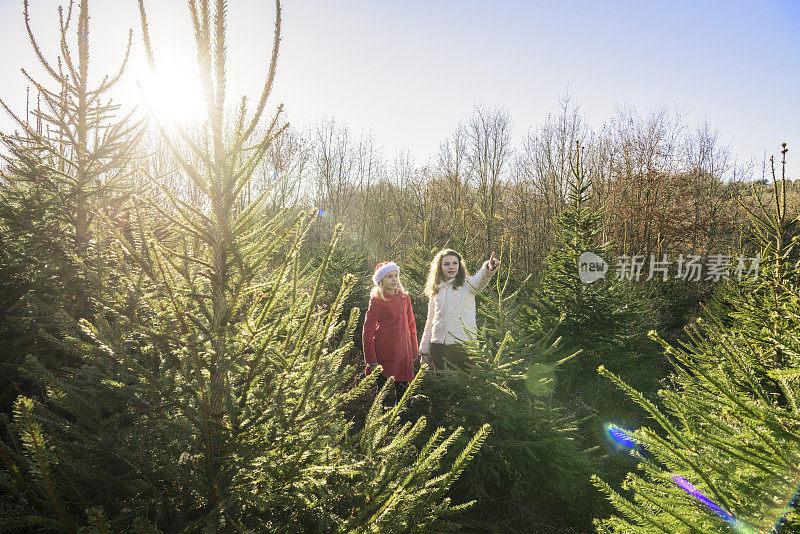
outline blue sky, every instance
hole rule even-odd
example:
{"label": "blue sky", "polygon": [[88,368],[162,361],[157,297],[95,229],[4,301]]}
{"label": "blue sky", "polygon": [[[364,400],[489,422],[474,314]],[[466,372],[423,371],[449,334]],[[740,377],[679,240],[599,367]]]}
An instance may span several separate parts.
{"label": "blue sky", "polygon": [[[789,177],[800,179],[800,1],[726,2],[575,1],[571,2],[494,1],[348,1],[334,2],[286,0],[283,10],[283,37],[274,103],[284,102],[289,120],[298,125],[332,115],[356,131],[371,131],[388,159],[399,149],[407,150],[421,165],[437,152],[439,142],[450,134],[460,120],[468,119],[475,104],[506,107],[513,117],[515,141],[558,109],[559,97],[568,90],[590,124],[597,127],[611,118],[617,105],[625,104],[644,110],[663,105],[682,110],[689,126],[708,119],[739,160],[776,152],[781,141],[789,142]],[[274,4],[268,1],[230,0],[230,95],[258,95],[272,40]],[[116,63],[128,26],[136,31],[132,79],[141,69],[136,0],[94,0],[92,26],[96,69]],[[0,56],[0,96],[17,109],[24,109],[25,84],[18,67],[35,64],[24,34],[21,0],[0,0],[0,33],[15,49]],[[155,46],[165,65],[175,72],[191,68],[191,30],[184,0],[145,1],[150,13]],[[32,16],[46,51],[54,52],[55,0],[32,0]],[[0,128],[8,129],[8,119],[1,117]]]}

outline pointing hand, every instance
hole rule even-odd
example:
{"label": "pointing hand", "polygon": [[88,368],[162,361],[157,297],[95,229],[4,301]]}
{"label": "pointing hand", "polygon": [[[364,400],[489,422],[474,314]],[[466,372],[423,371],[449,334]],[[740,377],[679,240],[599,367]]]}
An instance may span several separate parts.
{"label": "pointing hand", "polygon": [[487,263],[487,268],[489,271],[493,271],[500,265],[500,261],[499,259],[495,257],[495,253],[493,251],[491,255],[491,256]]}

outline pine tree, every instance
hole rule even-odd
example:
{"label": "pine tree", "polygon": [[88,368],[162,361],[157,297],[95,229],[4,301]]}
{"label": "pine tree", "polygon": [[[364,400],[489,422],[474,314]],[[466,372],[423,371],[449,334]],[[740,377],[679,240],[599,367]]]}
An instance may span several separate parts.
{"label": "pine tree", "polygon": [[773,208],[760,203],[758,212],[750,210],[763,260],[756,276],[732,277],[725,290],[725,318],[708,312],[687,330],[691,339],[680,346],[671,346],[654,333],[650,335],[660,341],[675,367],[670,386],[658,392],[664,408],[659,408],[614,374],[604,369],[600,369],[650,415],[654,423],[631,431],[620,430],[638,461],[638,473],[630,473],[622,486],[630,495],[620,494],[598,476],[593,479],[617,509],[617,516],[595,520],[599,532],[796,532],[800,528],[794,498],[797,487],[797,461],[800,456],[800,420],[797,415],[799,365],[797,334],[800,318],[800,300],[795,280],[800,266],[790,257],[797,241],[787,239],[797,222],[786,218],[786,180],[776,180],[773,173]]}
{"label": "pine tree", "polygon": [[[592,162],[586,155],[586,149],[578,143],[570,162],[567,207],[554,222],[558,243],[548,256],[543,275],[523,305],[529,324],[551,324],[561,341],[559,358],[569,358],[555,369],[554,397],[578,420],[576,438],[580,448],[587,451],[596,471],[613,480],[621,479],[627,471],[627,465],[616,456],[600,454],[606,443],[605,429],[610,420],[624,426],[640,421],[620,405],[614,387],[596,373],[597,366],[603,364],[637,385],[649,384],[648,395],[653,388],[652,384],[662,376],[657,344],[646,338],[645,322],[649,298],[637,291],[630,281],[617,281],[613,268],[613,243],[601,241],[605,224],[603,209],[593,205],[591,184]],[[602,278],[592,281],[582,281],[581,264],[584,253],[592,253],[609,264]],[[608,507],[589,487],[583,494],[583,501],[580,507],[587,528],[591,517],[602,513]],[[591,471],[587,469],[585,475],[587,480]]]}
{"label": "pine tree", "polygon": [[[131,171],[141,124],[119,114],[120,108],[108,96],[124,73],[131,44],[130,35],[119,72],[95,82],[90,79],[89,30],[88,5],[83,0],[74,18],[72,2],[66,12],[59,8],[61,56],[54,62],[43,55],[31,27],[27,0],[23,10],[30,43],[44,72],[44,80],[37,80],[24,69],[23,73],[38,94],[36,109],[23,115],[14,112],[0,99],[0,104],[16,123],[18,130],[13,133],[0,133],[0,141],[8,152],[2,156],[7,164],[0,172],[0,342],[6,365],[0,375],[0,409],[6,412],[19,390],[27,391],[15,370],[26,354],[34,354],[52,370],[79,357],[64,342],[64,330],[74,335],[78,332],[74,319],[89,317],[95,312],[91,298],[104,290],[101,280],[109,271],[104,252],[109,240],[100,223],[102,217],[116,216],[127,195],[126,176]],[[77,36],[76,45],[72,46],[73,29]]]}
{"label": "pine tree", "polygon": [[[316,216],[288,208],[270,219],[263,214],[269,190],[251,200],[241,196],[273,137],[280,107],[263,136],[252,138],[273,85],[280,37],[280,4],[276,2],[276,21],[272,59],[259,103],[250,115],[243,100],[231,129],[225,121],[226,2],[189,2],[208,110],[208,126],[194,135],[178,126],[174,136],[170,127],[153,118],[180,174],[200,191],[199,203],[179,196],[154,175],[148,177],[152,186],[128,205],[132,232],[108,226],[116,234],[107,259],[117,269],[113,283],[95,301],[93,313],[79,321],[81,331],[65,340],[80,357],[79,362],[54,373],[30,355],[23,369],[47,392],[40,402],[22,395],[16,400],[13,419],[3,418],[6,439],[0,443],[0,483],[16,497],[22,513],[4,519],[3,529],[180,531],[407,532],[448,528],[447,517],[465,506],[453,504],[446,492],[485,440],[489,428],[437,430],[420,442],[426,419],[401,424],[397,415],[419,380],[395,409],[384,411],[375,402],[361,432],[352,432],[341,408],[374,384],[376,374],[347,391],[349,373],[340,371],[343,358],[351,350],[359,309],[345,315],[344,305],[355,281],[346,275],[331,305],[321,306],[322,287],[341,228],[337,228],[322,261],[302,262],[300,250]],[[142,26],[151,65],[155,66],[144,5],[140,2]],[[443,458],[461,437],[467,439],[454,458]]]}
{"label": "pine tree", "polygon": [[[562,339],[565,353],[581,352],[562,367],[559,377],[559,392],[562,398],[581,398],[586,407],[599,408],[598,401],[604,401],[604,394],[594,371],[600,363],[627,375],[641,372],[641,367],[649,367],[647,360],[647,346],[654,346],[642,333],[645,314],[645,299],[637,296],[631,286],[613,279],[612,243],[600,242],[604,227],[604,212],[591,204],[591,163],[585,155],[585,149],[578,143],[575,155],[570,162],[571,178],[568,182],[568,206],[555,222],[558,245],[550,254],[546,262],[545,273],[539,283],[536,297],[541,304],[533,303],[547,316],[554,318],[562,314],[564,318],[556,332]],[[593,253],[610,264],[604,278],[588,283],[581,280],[579,259],[584,252]]]}

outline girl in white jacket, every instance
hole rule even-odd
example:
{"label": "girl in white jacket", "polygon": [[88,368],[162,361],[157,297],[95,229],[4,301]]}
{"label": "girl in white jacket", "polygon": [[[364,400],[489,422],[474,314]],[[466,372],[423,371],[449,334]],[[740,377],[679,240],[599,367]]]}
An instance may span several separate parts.
{"label": "girl in white jacket", "polygon": [[430,365],[435,370],[442,369],[446,361],[463,369],[468,362],[468,356],[461,343],[473,337],[472,332],[476,331],[476,319],[475,296],[477,292],[485,289],[500,263],[493,253],[490,258],[475,275],[470,277],[460,253],[450,249],[444,249],[437,253],[432,261],[424,293],[429,297],[428,316],[419,349],[421,362]]}

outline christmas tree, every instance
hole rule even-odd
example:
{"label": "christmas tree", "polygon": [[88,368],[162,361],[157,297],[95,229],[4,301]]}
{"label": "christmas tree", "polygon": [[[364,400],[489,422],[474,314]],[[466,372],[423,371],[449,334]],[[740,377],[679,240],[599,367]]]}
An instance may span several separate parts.
{"label": "christmas tree", "polygon": [[[103,217],[112,217],[121,225],[122,206],[131,193],[130,175],[135,159],[135,144],[141,132],[141,123],[119,115],[120,107],[108,97],[123,75],[131,45],[130,35],[119,72],[93,83],[90,73],[88,12],[83,1],[76,15],[71,7],[60,11],[59,42],[64,54],[55,61],[44,57],[32,29],[26,0],[23,11],[30,41],[44,74],[41,80],[22,70],[37,96],[34,110],[27,109],[24,115],[13,111],[0,99],[0,104],[16,123],[17,132],[0,134],[0,142],[6,148],[0,181],[0,338],[5,364],[0,376],[0,409],[7,411],[19,391],[31,393],[30,385],[22,382],[16,368],[30,352],[51,370],[65,363],[75,363],[80,357],[65,341],[63,332],[79,335],[75,319],[87,318],[96,312],[91,297],[104,291],[102,279],[108,275],[109,267],[104,251],[111,237],[102,224]],[[75,47],[71,46],[73,31],[77,36]]]}
{"label": "christmas tree", "polygon": [[553,399],[553,390],[560,352],[554,324],[531,316],[518,301],[527,288],[526,280],[514,280],[511,267],[513,258],[510,246],[500,252],[504,264],[488,291],[478,293],[478,329],[475,339],[465,343],[473,364],[466,369],[451,367],[426,378],[423,392],[430,397],[431,419],[437,425],[475,431],[488,422],[492,429],[483,447],[453,488],[453,495],[460,500],[475,499],[478,503],[460,519],[463,530],[480,532],[561,531],[575,527],[578,520],[588,527],[591,515],[581,509],[584,498],[593,491],[588,482],[589,461],[576,437],[576,417]]}
{"label": "christmas tree", "polygon": [[[579,143],[570,162],[571,177],[568,181],[568,206],[554,223],[559,244],[548,255],[544,275],[538,285],[536,307],[547,317],[556,318],[563,314],[564,318],[556,330],[566,354],[581,351],[562,367],[559,376],[558,393],[562,399],[579,399],[584,406],[596,411],[609,399],[594,371],[600,363],[627,375],[634,375],[640,372],[642,367],[650,367],[647,348],[651,344],[642,333],[646,308],[646,298],[638,297],[628,282],[615,280],[610,267],[614,244],[602,241],[604,230],[604,211],[592,202],[590,177],[592,170],[591,160],[586,156],[586,150]],[[595,262],[606,261],[607,270],[597,279],[586,278],[586,258],[591,255]]]}
{"label": "christmas tree", "polygon": [[[191,199],[170,188],[159,175],[140,169],[149,184],[125,205],[131,227],[122,229],[108,213],[100,219],[111,239],[102,249],[109,271],[98,278],[104,289],[90,296],[90,308],[72,318],[79,330],[61,332],[64,342],[79,358],[54,372],[31,353],[22,369],[42,389],[41,397],[18,396],[12,418],[3,417],[4,439],[0,444],[0,482],[11,497],[14,513],[4,514],[3,530],[108,531],[246,531],[317,532],[354,531],[406,532],[448,528],[447,517],[467,504],[453,504],[446,493],[490,431],[486,424],[465,436],[463,429],[435,430],[422,439],[426,419],[401,423],[397,416],[419,379],[394,409],[384,411],[376,401],[360,431],[353,432],[342,407],[374,384],[374,374],[349,391],[341,363],[351,349],[359,310],[343,308],[355,280],[345,275],[330,305],[321,306],[322,283],[341,229],[337,229],[321,261],[302,261],[300,251],[317,214],[288,209],[268,218],[264,207],[270,191],[248,199],[243,192],[275,134],[280,107],[264,133],[255,135],[274,81],[281,24],[281,6],[277,3],[272,58],[260,99],[251,113],[243,99],[233,122],[226,119],[226,2],[189,2],[208,114],[205,126],[194,133],[151,116],[177,173],[198,191]],[[142,31],[151,66],[158,67],[150,43],[147,13],[140,1]],[[88,1],[80,2],[81,37],[88,39]],[[459,438],[466,438],[458,453],[444,460]]]}
{"label": "christmas tree", "polygon": [[709,311],[686,330],[691,339],[677,347],[666,343],[654,332],[651,337],[660,341],[675,368],[669,386],[658,392],[663,408],[656,405],[610,371],[600,370],[622,389],[651,417],[653,423],[634,430],[611,427],[611,433],[639,461],[637,473],[629,473],[622,487],[627,493],[618,492],[599,477],[594,477],[595,484],[608,496],[618,515],[595,521],[598,532],[795,532],[799,526],[794,499],[799,477],[797,466],[800,455],[800,419],[797,414],[798,379],[800,372],[797,334],[800,317],[800,304],[796,282],[798,264],[790,257],[796,242],[787,238],[796,222],[786,218],[786,179],[776,180],[773,172],[773,205],[759,202],[758,210],[750,210],[755,236],[760,245],[763,261],[751,272],[733,271],[724,293],[724,318]]}

